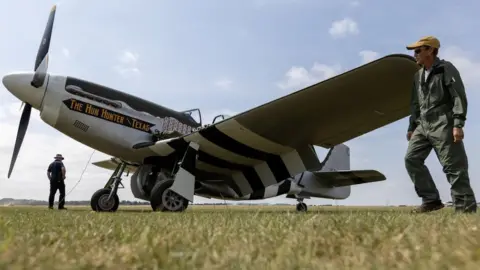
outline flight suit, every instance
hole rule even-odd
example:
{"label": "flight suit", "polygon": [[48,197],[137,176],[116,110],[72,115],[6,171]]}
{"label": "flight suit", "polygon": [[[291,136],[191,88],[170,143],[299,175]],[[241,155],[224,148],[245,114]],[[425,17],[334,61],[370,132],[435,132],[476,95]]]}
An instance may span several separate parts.
{"label": "flight suit", "polygon": [[443,168],[443,170],[451,186],[451,197],[456,211],[467,212],[476,212],[477,207],[475,196],[470,184],[468,169],[468,161],[463,142],[454,142],[453,127],[463,127],[466,118],[467,108],[467,99],[463,83],[458,71],[453,64],[437,57],[431,69],[427,71],[422,68],[415,74],[413,84],[410,121],[408,131],[413,131],[405,158],[405,165],[408,173],[414,185],[416,193],[422,198],[423,203],[420,208],[421,212],[427,211],[433,205],[441,203],[439,193],[427,167],[423,164],[433,148]]}

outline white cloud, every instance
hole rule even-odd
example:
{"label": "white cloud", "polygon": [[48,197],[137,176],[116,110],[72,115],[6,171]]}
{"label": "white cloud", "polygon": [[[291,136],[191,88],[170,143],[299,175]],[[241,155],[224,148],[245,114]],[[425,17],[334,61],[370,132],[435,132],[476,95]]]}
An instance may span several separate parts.
{"label": "white cloud", "polygon": [[332,24],[329,30],[330,35],[335,38],[343,38],[347,36],[349,34],[355,35],[359,33],[359,31],[358,24],[353,20],[349,18],[343,18],[345,19],[334,21]]}
{"label": "white cloud", "polygon": [[70,51],[66,48],[62,48],[62,54],[67,58],[69,58],[70,54]]}
{"label": "white cloud", "polygon": [[221,79],[220,79],[214,82],[215,86],[223,89],[229,89],[233,82],[232,81],[232,80],[225,78]]}
{"label": "white cloud", "polygon": [[138,64],[139,54],[128,50],[124,50],[121,54],[118,59],[119,60],[119,64],[118,64],[114,67],[117,72],[121,75],[125,77],[128,77],[132,75],[138,75],[141,73],[139,67],[138,69]]}
{"label": "white cloud", "polygon": [[293,66],[286,72],[284,80],[281,82],[277,83],[277,86],[285,90],[298,90],[308,86],[312,85],[329,78],[339,74],[341,71],[341,66],[337,64],[338,65],[331,65],[331,66],[315,62],[310,71],[303,67]]}
{"label": "white cloud", "polygon": [[354,1],[350,2],[350,5],[353,7],[357,7],[361,4],[360,3],[359,1]]}
{"label": "white cloud", "polygon": [[129,51],[124,51],[121,55],[119,59],[120,61],[121,62],[128,65],[136,65],[137,62],[139,57],[138,53],[133,52]]}
{"label": "white cloud", "polygon": [[359,56],[362,58],[361,63],[364,64],[365,64],[374,60],[378,58],[379,54],[376,52],[368,50],[364,50],[359,52]]}

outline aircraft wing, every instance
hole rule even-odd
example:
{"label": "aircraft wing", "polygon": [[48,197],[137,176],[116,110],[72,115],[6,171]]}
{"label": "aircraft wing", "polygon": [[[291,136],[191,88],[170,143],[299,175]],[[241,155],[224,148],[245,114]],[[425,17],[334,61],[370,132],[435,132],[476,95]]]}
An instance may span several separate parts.
{"label": "aircraft wing", "polygon": [[386,180],[385,176],[379,172],[375,170],[347,170],[343,171],[326,171],[312,172],[315,176],[322,179],[323,183],[324,181],[330,185],[335,187],[356,185]]}
{"label": "aircraft wing", "polygon": [[[106,169],[111,170],[116,170],[117,167],[120,163],[120,161],[114,158],[110,158],[112,159],[101,160],[101,161],[92,162],[93,165]],[[128,164],[125,169],[125,172],[130,171],[128,172],[133,173],[136,171],[137,167],[137,166],[129,164]]]}
{"label": "aircraft wing", "polygon": [[[400,119],[410,115],[410,104],[411,88],[414,74],[419,68],[412,57],[405,55],[389,55],[342,74],[255,108],[236,116],[233,121],[254,133],[276,143],[292,147],[305,144],[311,144],[327,148],[343,143]],[[228,123],[222,123],[224,127]]]}
{"label": "aircraft wing", "polygon": [[387,56],[337,76],[219,122],[182,137],[158,141],[152,145],[143,147],[160,156],[166,156],[177,153],[183,154],[189,142],[193,141],[199,144],[197,170],[223,175],[228,178],[233,189],[241,196],[249,194],[253,191],[279,182],[307,170],[314,171],[320,167],[320,162],[311,144],[330,148],[400,119],[409,115],[409,107],[413,74],[419,69],[411,56],[395,54]]}

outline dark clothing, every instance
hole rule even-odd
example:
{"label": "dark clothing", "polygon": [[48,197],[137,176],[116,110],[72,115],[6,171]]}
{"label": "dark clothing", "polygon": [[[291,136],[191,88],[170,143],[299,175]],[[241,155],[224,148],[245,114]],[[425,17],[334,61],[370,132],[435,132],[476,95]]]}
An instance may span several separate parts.
{"label": "dark clothing", "polygon": [[458,71],[454,65],[447,61],[436,58],[427,77],[425,75],[426,72],[422,67],[414,76],[412,91],[411,111],[410,124],[408,130],[413,132],[420,122],[427,119],[422,119],[432,113],[452,112],[451,118],[453,118],[453,125],[461,127],[465,124],[468,104],[463,82]]}
{"label": "dark clothing", "polygon": [[62,168],[64,168],[63,162],[59,160],[56,160],[50,164],[47,171],[51,173],[51,181],[60,182],[60,181],[63,182],[62,172]]}
{"label": "dark clothing", "polygon": [[58,182],[51,181],[50,184],[49,204],[49,208],[53,208],[54,201],[57,189],[58,189],[60,194],[59,198],[59,202],[58,207],[60,209],[64,208],[65,200],[65,185],[64,181]]}
{"label": "dark clothing", "polygon": [[58,208],[60,209],[64,208],[65,200],[65,185],[64,180],[62,176],[62,168],[65,168],[61,160],[56,160],[50,164],[47,171],[52,174],[51,175],[50,183],[49,206],[51,208],[53,208],[54,200],[55,195],[58,188],[60,194],[59,200],[59,204]]}
{"label": "dark clothing", "polygon": [[451,185],[451,194],[454,206],[457,211],[475,212],[477,208],[475,196],[470,184],[468,169],[468,161],[463,142],[454,142],[453,133],[453,127],[463,127],[466,118],[467,106],[467,100],[462,80],[457,70],[452,63],[436,58],[434,63],[427,77],[425,75],[426,71],[422,68],[415,74],[412,92],[411,115],[408,130],[413,132],[409,142],[408,148],[405,158],[405,165],[408,173],[413,183],[418,196],[422,198],[424,204],[435,203],[440,200],[440,196],[430,173],[424,162],[433,148]]}

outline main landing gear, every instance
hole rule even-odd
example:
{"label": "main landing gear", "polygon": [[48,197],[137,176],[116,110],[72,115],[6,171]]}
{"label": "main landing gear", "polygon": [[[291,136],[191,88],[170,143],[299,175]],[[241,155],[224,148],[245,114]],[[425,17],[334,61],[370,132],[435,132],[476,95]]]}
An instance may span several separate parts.
{"label": "main landing gear", "polygon": [[[173,173],[161,171],[158,175],[155,184],[150,193],[150,202],[151,206],[154,211],[183,212],[188,206],[189,202],[193,202],[194,192],[196,186],[195,167],[199,145],[194,142],[190,142],[180,162],[176,165],[177,169],[172,170]],[[101,189],[94,193],[91,199],[91,207],[94,211],[103,212],[113,212],[117,210],[119,205],[119,199],[117,193],[119,186],[124,187],[121,183],[121,177],[128,163],[122,162],[118,166],[103,189]]]}
{"label": "main landing gear", "polygon": [[162,173],[159,174],[157,181],[150,194],[150,203],[153,210],[154,211],[183,212],[188,206],[189,202],[193,202],[194,191],[196,182],[195,181],[195,163],[197,159],[197,154],[199,146],[196,142],[190,142],[188,147],[181,161],[177,164],[178,168],[175,173],[166,175]]}
{"label": "main landing gear", "polygon": [[174,183],[174,179],[166,176],[161,172],[156,183],[152,189],[150,194],[150,204],[153,211],[172,212],[181,212],[187,209],[189,201],[170,189]]}
{"label": "main landing gear", "polygon": [[127,164],[123,162],[119,164],[109,180],[106,184],[105,187],[97,191],[92,195],[91,200],[91,206],[92,210],[99,212],[114,212],[118,209],[120,202],[117,193],[119,187],[124,188],[123,184],[121,182],[121,177],[125,169]]}

